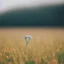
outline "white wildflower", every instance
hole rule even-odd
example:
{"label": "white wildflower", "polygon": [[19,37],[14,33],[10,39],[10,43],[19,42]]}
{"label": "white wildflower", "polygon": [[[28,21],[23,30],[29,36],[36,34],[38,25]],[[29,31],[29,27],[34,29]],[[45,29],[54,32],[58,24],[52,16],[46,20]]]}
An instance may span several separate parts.
{"label": "white wildflower", "polygon": [[27,36],[24,36],[24,38],[26,41],[26,46],[28,44],[29,40],[33,39],[31,38],[33,37],[29,35],[25,35]]}

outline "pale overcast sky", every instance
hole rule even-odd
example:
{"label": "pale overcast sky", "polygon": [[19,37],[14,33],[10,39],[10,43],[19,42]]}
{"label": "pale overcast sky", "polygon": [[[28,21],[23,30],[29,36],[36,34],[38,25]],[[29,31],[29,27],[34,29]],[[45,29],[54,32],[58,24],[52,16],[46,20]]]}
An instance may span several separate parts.
{"label": "pale overcast sky", "polygon": [[51,4],[55,4],[60,3],[58,4],[63,3],[64,3],[64,0],[0,0],[0,12],[4,10],[13,9],[19,7],[23,8],[24,7],[32,7],[40,5],[44,6],[43,5]]}

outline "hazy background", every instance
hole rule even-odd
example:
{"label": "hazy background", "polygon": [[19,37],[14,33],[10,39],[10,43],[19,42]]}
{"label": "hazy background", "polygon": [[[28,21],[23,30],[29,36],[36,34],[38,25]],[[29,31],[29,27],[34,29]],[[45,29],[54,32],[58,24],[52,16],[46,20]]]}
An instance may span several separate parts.
{"label": "hazy background", "polygon": [[64,0],[0,0],[0,12],[4,12],[3,11],[12,9],[20,7],[20,8],[33,7],[44,6],[48,5],[46,6],[51,5],[60,4],[64,4]]}
{"label": "hazy background", "polygon": [[28,26],[33,26],[31,27],[38,26],[60,26],[61,27],[62,26],[63,28],[64,24],[64,0],[0,0],[0,27],[9,26],[7,27],[11,26],[15,26],[18,27],[18,26],[22,27],[23,25],[23,27]]}

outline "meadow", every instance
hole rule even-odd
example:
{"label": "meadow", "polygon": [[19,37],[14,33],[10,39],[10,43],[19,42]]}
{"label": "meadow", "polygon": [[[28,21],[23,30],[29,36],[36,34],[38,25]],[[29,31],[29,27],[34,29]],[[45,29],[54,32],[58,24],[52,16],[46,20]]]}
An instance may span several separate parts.
{"label": "meadow", "polygon": [[[0,28],[0,64],[64,64],[64,29],[60,28]],[[29,43],[26,49],[26,53],[25,50],[26,42],[24,38],[25,35],[31,35],[32,37],[32,38]]]}

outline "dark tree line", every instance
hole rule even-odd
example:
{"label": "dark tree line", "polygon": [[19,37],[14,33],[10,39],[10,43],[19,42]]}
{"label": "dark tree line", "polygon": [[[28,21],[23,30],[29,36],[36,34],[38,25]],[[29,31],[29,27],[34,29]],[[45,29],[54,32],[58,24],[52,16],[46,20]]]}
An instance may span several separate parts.
{"label": "dark tree line", "polygon": [[24,10],[21,9],[13,11],[8,12],[0,16],[0,26],[64,26],[64,5],[57,5],[59,6],[55,5],[57,6],[52,6],[42,7],[31,9],[22,9]]}

